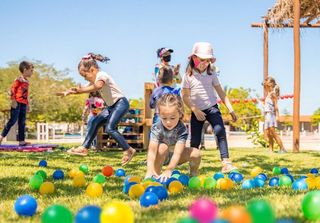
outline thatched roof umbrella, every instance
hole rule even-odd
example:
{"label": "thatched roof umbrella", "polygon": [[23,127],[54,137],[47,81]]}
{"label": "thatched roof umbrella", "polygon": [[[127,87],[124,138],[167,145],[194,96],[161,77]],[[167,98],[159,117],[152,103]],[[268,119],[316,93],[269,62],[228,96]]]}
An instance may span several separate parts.
{"label": "thatched roof umbrella", "polygon": [[293,152],[299,152],[300,136],[300,69],[301,71],[300,62],[300,28],[320,28],[320,0],[277,0],[275,4],[267,13],[264,17],[263,23],[253,23],[251,27],[263,27],[264,31],[264,78],[268,77],[268,27],[275,28],[294,28],[294,98],[293,121]]}

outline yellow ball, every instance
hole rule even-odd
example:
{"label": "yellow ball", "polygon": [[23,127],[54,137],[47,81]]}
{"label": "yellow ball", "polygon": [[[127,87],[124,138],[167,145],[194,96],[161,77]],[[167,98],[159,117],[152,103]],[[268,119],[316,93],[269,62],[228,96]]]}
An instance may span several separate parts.
{"label": "yellow ball", "polygon": [[206,176],[198,176],[200,180],[201,184],[201,188],[202,187],[204,186],[204,182],[206,178]]}
{"label": "yellow ball", "polygon": [[145,189],[141,184],[135,184],[131,186],[129,190],[129,196],[131,199],[140,198],[140,196],[144,193]]}
{"label": "yellow ball", "polygon": [[316,188],[319,189],[320,189],[320,176],[316,177],[315,182],[316,180]]}
{"label": "yellow ball", "polygon": [[220,178],[219,180],[218,178],[217,184],[217,188],[223,190],[229,190],[233,188],[234,186],[234,184],[232,180],[228,178]]}
{"label": "yellow ball", "polygon": [[50,182],[46,182],[42,183],[39,189],[40,194],[44,195],[45,194],[50,194],[54,193],[54,184]]}
{"label": "yellow ball", "polygon": [[174,194],[179,193],[183,190],[183,186],[181,182],[179,181],[172,181],[169,185],[168,189],[169,193]]}
{"label": "yellow ball", "polygon": [[253,178],[257,176],[264,171],[263,170],[263,169],[259,167],[254,167],[251,171],[251,173],[250,173]]}
{"label": "yellow ball", "polygon": [[129,178],[128,181],[129,182],[136,182],[137,184],[141,183],[141,178],[136,176],[133,176]]}
{"label": "yellow ball", "polygon": [[77,187],[81,187],[85,186],[86,182],[85,177],[81,176],[75,176],[73,179],[73,186]]}
{"label": "yellow ball", "polygon": [[103,193],[103,188],[101,184],[97,183],[90,183],[86,189],[86,194],[90,197],[100,197]]}
{"label": "yellow ball", "polygon": [[101,223],[134,223],[134,214],[130,206],[122,202],[118,201],[109,201],[102,209],[102,211],[100,215],[100,219]]}
{"label": "yellow ball", "polygon": [[317,183],[316,178],[312,177],[313,178],[306,178],[306,180],[305,180],[308,186],[308,189],[316,189],[317,187]]}
{"label": "yellow ball", "polygon": [[75,170],[75,174],[74,177],[79,176],[85,177],[85,175],[82,171],[78,170]]}
{"label": "yellow ball", "polygon": [[73,179],[75,176],[78,170],[72,169],[68,172],[68,176]]}

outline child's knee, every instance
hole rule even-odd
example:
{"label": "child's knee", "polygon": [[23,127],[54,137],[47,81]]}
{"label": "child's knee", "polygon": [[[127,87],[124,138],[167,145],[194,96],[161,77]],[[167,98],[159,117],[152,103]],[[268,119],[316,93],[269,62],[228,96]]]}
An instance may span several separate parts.
{"label": "child's knee", "polygon": [[199,149],[193,149],[190,155],[190,158],[194,160],[202,159],[201,158],[201,153]]}

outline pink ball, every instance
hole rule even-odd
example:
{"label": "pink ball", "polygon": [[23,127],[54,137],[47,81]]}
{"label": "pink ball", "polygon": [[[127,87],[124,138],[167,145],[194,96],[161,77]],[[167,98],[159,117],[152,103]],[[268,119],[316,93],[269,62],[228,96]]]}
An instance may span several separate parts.
{"label": "pink ball", "polygon": [[197,200],[191,205],[191,206],[189,210],[191,217],[199,221],[199,223],[209,223],[216,219],[217,214],[218,210],[216,203],[209,199],[205,198],[201,198]]}

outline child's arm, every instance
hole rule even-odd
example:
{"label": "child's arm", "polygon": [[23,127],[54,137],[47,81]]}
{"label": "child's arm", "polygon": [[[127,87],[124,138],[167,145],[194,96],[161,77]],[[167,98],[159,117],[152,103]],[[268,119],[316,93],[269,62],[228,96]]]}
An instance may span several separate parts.
{"label": "child's arm", "polygon": [[176,167],[179,163],[182,153],[185,147],[185,143],[177,143],[175,146],[173,155],[165,171],[159,176],[160,182],[164,182],[171,177],[172,172]]}
{"label": "child's arm", "polygon": [[155,163],[158,147],[159,146],[158,142],[153,141],[151,140],[149,144],[148,152],[147,157],[147,171],[145,177],[146,178],[151,178],[154,174],[155,176]]}
{"label": "child's arm", "polygon": [[215,88],[215,89],[221,100],[225,105],[227,107],[230,114],[232,118],[232,119],[234,122],[237,121],[237,117],[229,100],[221,86],[222,85],[218,85],[213,87]]}
{"label": "child's arm", "polygon": [[205,117],[205,113],[203,112],[194,105],[192,103],[190,97],[190,89],[188,88],[183,88],[182,91],[182,97],[183,101],[186,105],[187,107],[191,109],[191,111],[195,114],[196,118],[200,121],[204,121],[206,119]]}
{"label": "child's arm", "polygon": [[17,106],[17,102],[15,96],[16,96],[17,88],[19,87],[20,83],[18,80],[15,80],[12,85],[11,88],[10,97],[11,95],[11,106],[12,108],[16,108]]}
{"label": "child's arm", "polygon": [[80,87],[75,87],[71,88],[75,93],[76,94],[87,93],[94,92],[99,90],[104,86],[105,82],[101,80],[100,80],[96,82],[95,83],[88,86],[82,87],[78,86]]}
{"label": "child's arm", "polygon": [[75,94],[76,92],[69,89],[70,90],[67,90],[63,92],[58,92],[57,91],[56,96],[58,96],[64,97],[71,94]]}
{"label": "child's arm", "polygon": [[274,107],[277,120],[279,119],[279,112],[278,105],[277,101],[278,103],[277,96],[274,94],[271,95],[272,99],[273,103],[274,103]]}
{"label": "child's arm", "polygon": [[176,64],[178,65],[174,66],[173,70],[174,76],[174,78],[179,85],[182,81],[182,80],[181,76],[179,72],[180,68],[180,64]]}

